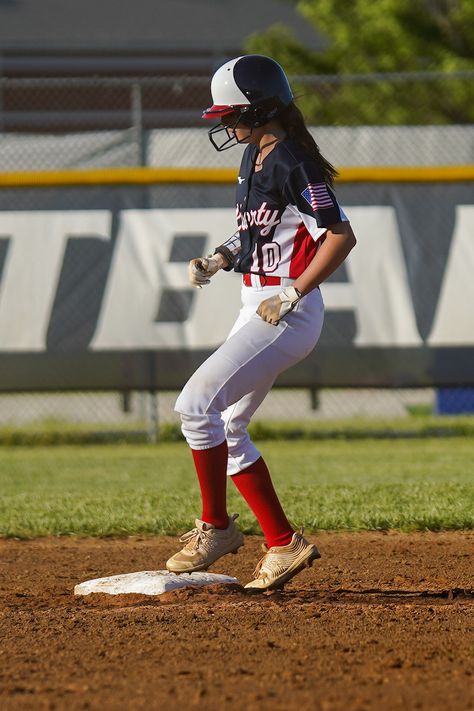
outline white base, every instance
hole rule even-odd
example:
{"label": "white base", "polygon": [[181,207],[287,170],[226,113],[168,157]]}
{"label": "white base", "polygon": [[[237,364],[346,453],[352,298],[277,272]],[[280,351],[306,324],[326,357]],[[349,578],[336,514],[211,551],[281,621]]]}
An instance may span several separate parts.
{"label": "white base", "polygon": [[239,584],[238,580],[231,576],[201,572],[177,574],[164,570],[159,571],[144,571],[107,577],[86,581],[75,586],[74,595],[88,595],[92,593],[104,593],[113,595],[135,593],[149,595],[157,595],[180,588],[191,587],[198,587],[211,584]]}

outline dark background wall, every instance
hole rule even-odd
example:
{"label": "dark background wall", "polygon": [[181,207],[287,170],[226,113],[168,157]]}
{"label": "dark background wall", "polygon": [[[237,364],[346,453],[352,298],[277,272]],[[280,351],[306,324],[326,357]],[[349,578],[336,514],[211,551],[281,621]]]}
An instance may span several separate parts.
{"label": "dark background wall", "polygon": [[101,74],[152,75],[167,73],[207,75],[227,58],[238,55],[242,50],[246,39],[251,33],[263,31],[275,23],[285,24],[308,48],[319,49],[324,41],[296,11],[293,4],[287,0],[241,0],[237,3],[226,0],[69,0],[0,0],[0,73],[4,76],[56,76]]}

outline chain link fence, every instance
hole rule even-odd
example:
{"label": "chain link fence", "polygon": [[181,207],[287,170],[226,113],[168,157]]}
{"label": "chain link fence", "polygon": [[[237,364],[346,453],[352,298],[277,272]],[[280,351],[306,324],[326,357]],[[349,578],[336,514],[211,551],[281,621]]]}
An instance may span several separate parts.
{"label": "chain link fence", "polygon": [[[143,166],[170,167],[238,167],[242,148],[219,153],[209,144],[201,117],[202,109],[210,105],[209,77],[170,77],[148,78],[78,78],[12,79],[0,78],[0,172],[8,172]],[[299,104],[309,118],[311,130],[326,157],[337,166],[450,166],[474,164],[474,72],[458,72],[451,75],[435,74],[381,75],[342,77],[295,77],[292,82]],[[172,407],[177,393],[36,393],[0,394],[0,427],[26,426],[39,428],[61,424],[146,432],[152,440],[158,425],[178,422]],[[274,390],[256,414],[256,419],[306,420],[354,418],[395,418],[436,412],[436,393],[434,389],[394,389]],[[0,209],[9,210],[14,192],[18,210],[54,209],[55,198],[62,189],[67,209],[83,208],[89,198],[71,189],[56,188],[48,193],[40,206],[35,190],[0,190]],[[189,189],[189,206],[232,206],[233,190],[230,186],[194,186]],[[173,207],[181,205],[181,186],[156,186],[153,205]],[[365,107],[363,126],[354,122],[349,106],[355,95]],[[423,244],[419,249],[427,261],[444,260],[433,245]],[[369,184],[358,188],[358,200],[370,202],[373,188]],[[343,204],[346,193],[342,188],[338,193]],[[417,295],[422,303],[427,295]],[[0,275],[2,264],[0,239]]]}
{"label": "chain link fence", "polygon": [[[235,166],[239,164],[240,149],[218,153],[207,143],[201,113],[210,103],[209,77],[105,78],[84,78],[0,79],[0,163],[2,171],[146,165],[167,166]],[[474,162],[474,70],[449,74],[356,75],[349,77],[295,77],[293,83],[298,101],[323,151],[337,166],[382,165],[460,165]],[[363,123],[353,121],[349,97],[369,109]]]}
{"label": "chain link fence", "polygon": [[[179,392],[167,391],[155,393],[137,392],[127,393],[83,392],[0,394],[0,433],[19,428],[31,432],[59,432],[70,431],[85,435],[90,431],[108,437],[121,435],[125,438],[135,438],[156,442],[160,437],[160,431],[177,433],[179,426],[179,418],[173,407]],[[435,391],[430,388],[418,389],[323,389],[318,391],[303,389],[275,389],[271,391],[253,418],[254,422],[265,421],[271,425],[279,422],[316,424],[322,421],[345,422],[355,420],[398,421],[413,417],[418,418],[436,414]]]}

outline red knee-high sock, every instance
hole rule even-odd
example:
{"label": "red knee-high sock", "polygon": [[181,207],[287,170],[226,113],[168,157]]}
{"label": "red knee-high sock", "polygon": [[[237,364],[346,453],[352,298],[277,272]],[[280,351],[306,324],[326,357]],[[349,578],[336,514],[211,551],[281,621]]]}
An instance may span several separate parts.
{"label": "red knee-high sock", "polygon": [[232,476],[233,482],[255,515],[262,529],[268,547],[283,546],[290,543],[294,532],[284,513],[272,483],[268,469],[263,458],[259,458],[256,462],[241,472]]}
{"label": "red knee-high sock", "polygon": [[226,502],[227,472],[228,452],[227,441],[213,448],[202,450],[191,450],[201,490],[202,504],[202,520],[213,525],[217,528],[224,529],[228,527],[228,518]]}

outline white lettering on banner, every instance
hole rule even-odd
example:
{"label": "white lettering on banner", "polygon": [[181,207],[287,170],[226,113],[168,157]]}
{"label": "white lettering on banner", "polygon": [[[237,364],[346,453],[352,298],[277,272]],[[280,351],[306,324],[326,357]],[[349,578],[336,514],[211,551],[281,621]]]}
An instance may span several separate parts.
{"label": "white lettering on banner", "polygon": [[[90,348],[95,349],[214,348],[224,341],[239,310],[241,275],[219,272],[212,280],[212,285],[201,290],[192,290],[188,283],[187,262],[169,262],[175,237],[208,234],[204,255],[210,252],[236,230],[233,209],[154,210],[126,210],[121,213],[118,233],[95,333]],[[107,211],[66,211],[0,212],[0,236],[10,239],[0,284],[0,351],[44,351],[68,237],[95,237],[110,240],[111,214]],[[385,206],[365,206],[347,210],[359,242],[347,260],[348,283],[325,283],[322,288],[327,310],[352,310],[356,323],[355,346],[418,346],[423,344],[417,329],[394,208]],[[433,345],[472,345],[474,341],[474,321],[472,305],[474,299],[474,242],[472,238],[474,223],[474,206],[458,206],[452,244],[429,343]],[[158,321],[157,316],[165,289],[168,303],[176,291],[177,299],[185,297],[184,321]]]}
{"label": "white lettering on banner", "polygon": [[431,333],[428,339],[428,344],[437,346],[458,345],[471,345],[474,341],[474,205],[464,205],[456,207],[455,227],[439,299]]}
{"label": "white lettering on banner", "polygon": [[357,327],[354,345],[359,346],[412,346],[421,344],[422,340],[418,332],[405,267],[397,224],[395,211],[392,207],[380,206],[368,206],[345,209],[358,240],[356,247],[350,254],[347,261],[347,268],[351,284],[329,283],[323,284],[321,288],[324,300],[328,309],[354,309]]}
{"label": "white lettering on banner", "polygon": [[[188,281],[187,262],[169,262],[173,237],[177,235],[209,234],[205,254],[209,253],[235,231],[235,223],[231,209],[171,209],[167,210],[126,210],[121,213],[121,221],[100,317],[91,345],[92,349],[201,348],[216,347],[225,340],[239,307],[240,278],[218,273],[213,279],[212,287],[192,291],[194,299],[189,317],[185,322],[155,322],[159,301],[164,287],[179,292],[191,289]],[[226,307],[219,310],[219,303]]]}
{"label": "white lettering on banner", "polygon": [[111,214],[107,211],[82,211],[0,212],[0,235],[11,238],[0,286],[0,345],[2,351],[45,351],[47,331],[68,237],[96,237],[106,240],[110,238]]}

